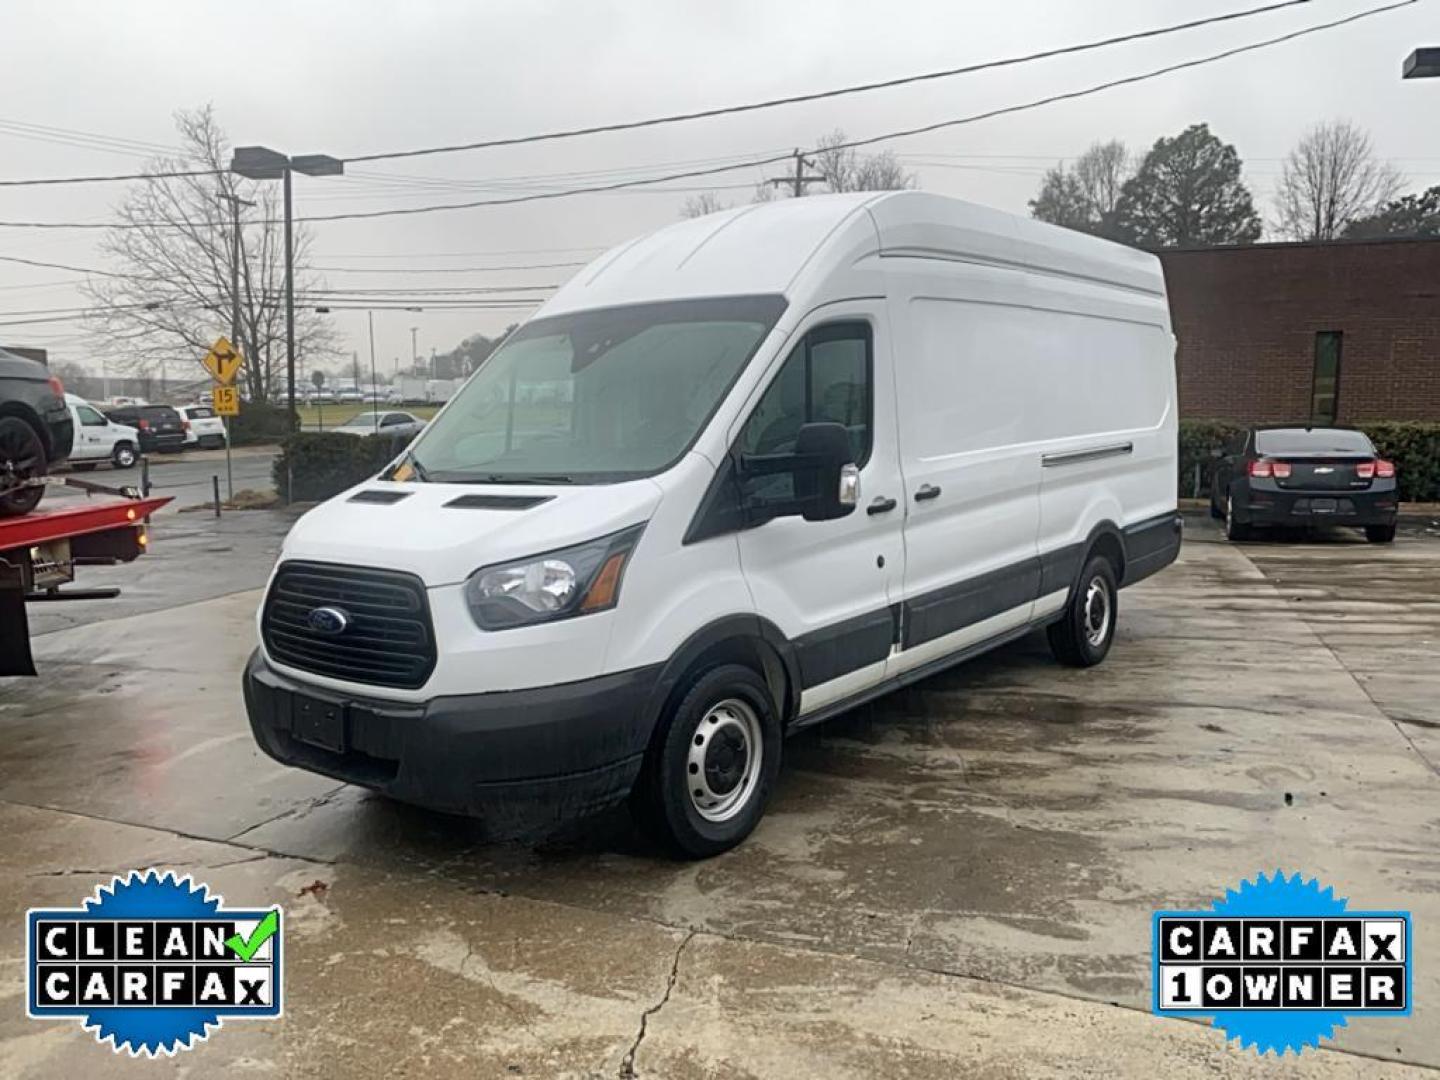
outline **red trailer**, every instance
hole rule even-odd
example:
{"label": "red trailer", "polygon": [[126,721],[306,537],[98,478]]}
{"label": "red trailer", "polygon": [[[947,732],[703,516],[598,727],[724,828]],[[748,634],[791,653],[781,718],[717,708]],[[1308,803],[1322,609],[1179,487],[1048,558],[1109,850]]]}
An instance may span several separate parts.
{"label": "red trailer", "polygon": [[171,497],[144,497],[134,489],[113,489],[69,478],[64,483],[105,497],[74,506],[39,510],[14,518],[0,518],[0,676],[34,675],[25,602],[109,598],[119,594],[116,588],[81,590],[61,589],[74,580],[77,566],[113,564],[132,561],[148,549],[148,516],[171,501]]}

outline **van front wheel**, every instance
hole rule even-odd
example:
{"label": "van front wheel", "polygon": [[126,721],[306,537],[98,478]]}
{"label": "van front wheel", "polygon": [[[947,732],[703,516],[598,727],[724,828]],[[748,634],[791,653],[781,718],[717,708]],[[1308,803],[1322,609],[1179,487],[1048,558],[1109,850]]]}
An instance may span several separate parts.
{"label": "van front wheel", "polygon": [[1060,620],[1048,627],[1049,644],[1056,659],[1069,666],[1080,667],[1094,666],[1105,658],[1113,640],[1118,610],[1118,594],[1114,568],[1107,558],[1097,555],[1088,560]]}
{"label": "van front wheel", "polygon": [[781,739],[779,724],[766,683],[749,668],[732,663],[699,674],[655,734],[634,799],[643,824],[663,842],[685,857],[704,859],[735,846],[751,832],[763,814],[779,770]]}

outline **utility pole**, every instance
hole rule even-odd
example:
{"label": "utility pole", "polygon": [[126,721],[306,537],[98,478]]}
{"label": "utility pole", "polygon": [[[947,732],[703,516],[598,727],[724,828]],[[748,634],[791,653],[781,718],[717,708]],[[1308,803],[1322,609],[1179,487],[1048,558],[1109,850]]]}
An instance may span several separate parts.
{"label": "utility pole", "polygon": [[806,175],[805,168],[815,168],[814,162],[809,159],[797,148],[794,153],[795,170],[793,177],[775,178],[769,178],[764,182],[778,186],[791,186],[793,196],[797,198],[802,197],[805,193],[805,186],[810,183],[825,183],[825,177],[820,175]]}
{"label": "utility pole", "polygon": [[[418,364],[418,354],[417,339],[418,327],[412,326],[410,330],[412,337],[412,372],[414,368],[414,365]],[[397,371],[398,369],[398,360],[397,362]]]}
{"label": "utility pole", "polygon": [[[222,191],[217,197],[221,201],[230,203],[232,214],[231,276],[232,301],[232,316],[231,341],[234,348],[243,358],[246,354],[242,346],[239,287],[241,251],[240,210],[241,206],[254,208],[256,203]],[[225,434],[227,484],[227,498],[234,501],[232,456],[228,417],[222,417]]]}

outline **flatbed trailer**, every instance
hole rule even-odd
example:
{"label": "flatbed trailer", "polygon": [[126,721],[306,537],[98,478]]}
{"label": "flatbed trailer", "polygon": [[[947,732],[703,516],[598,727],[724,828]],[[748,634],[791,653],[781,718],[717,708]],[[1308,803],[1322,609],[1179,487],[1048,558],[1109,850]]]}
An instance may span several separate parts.
{"label": "flatbed trailer", "polygon": [[0,518],[0,676],[32,676],[36,674],[30,646],[26,602],[113,598],[120,592],[117,588],[79,590],[62,588],[75,580],[77,566],[106,565],[132,561],[147,550],[149,516],[171,501],[171,497],[147,497],[134,488],[115,489],[72,478],[51,481],[106,497],[77,505],[39,509],[14,518]]}

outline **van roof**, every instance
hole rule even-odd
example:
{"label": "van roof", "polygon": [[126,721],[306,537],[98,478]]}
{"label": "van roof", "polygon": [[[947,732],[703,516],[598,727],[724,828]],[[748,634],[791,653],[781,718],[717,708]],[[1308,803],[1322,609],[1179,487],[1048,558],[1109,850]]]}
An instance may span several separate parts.
{"label": "van roof", "polygon": [[1165,295],[1160,261],[1149,253],[957,199],[913,191],[812,196],[751,205],[673,224],[609,250],[576,275],[536,315],[540,317],[571,311],[671,299],[735,295],[779,294],[793,296],[798,288],[815,285],[867,254],[986,263],[1111,285],[1159,297]]}

